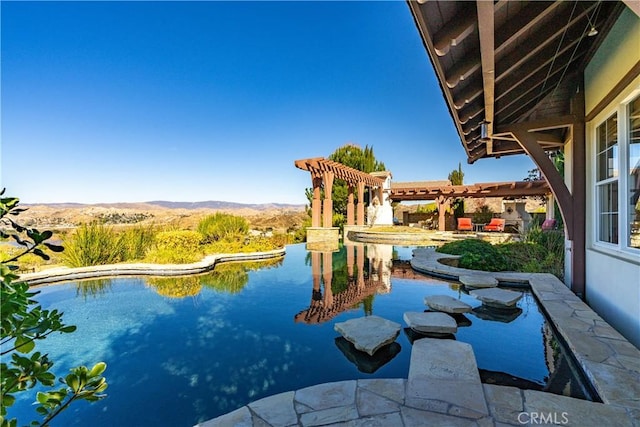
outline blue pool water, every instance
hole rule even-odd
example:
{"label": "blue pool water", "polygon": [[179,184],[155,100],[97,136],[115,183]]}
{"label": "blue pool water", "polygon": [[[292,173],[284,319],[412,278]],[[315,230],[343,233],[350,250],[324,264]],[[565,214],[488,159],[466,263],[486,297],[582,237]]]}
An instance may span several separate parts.
{"label": "blue pool water", "polygon": [[[532,296],[527,291],[518,304],[518,311],[489,320],[477,301],[457,285],[415,274],[397,259],[410,259],[412,248],[392,248],[368,245],[334,253],[311,255],[303,245],[291,245],[284,259],[261,268],[256,263],[219,265],[210,275],[162,279],[128,278],[63,284],[41,288],[38,298],[45,308],[54,307],[65,312],[65,322],[79,327],[74,334],[52,336],[39,344],[38,350],[48,352],[56,363],[53,372],[62,377],[71,366],[107,362],[108,398],[95,404],[76,403],[55,420],[53,426],[187,426],[226,413],[261,397],[325,382],[362,378],[407,378],[411,348],[410,334],[402,331],[388,360],[367,360],[358,368],[348,347],[340,342],[333,324],[372,313],[404,325],[404,311],[423,311],[425,295],[449,294],[477,308],[477,312],[465,315],[470,326],[460,326],[455,339],[472,344],[484,381],[493,382],[516,378],[542,389],[579,389],[559,366],[568,364]],[[22,396],[9,413],[23,424],[36,417],[30,402]],[[331,279],[331,291],[324,286]]]}

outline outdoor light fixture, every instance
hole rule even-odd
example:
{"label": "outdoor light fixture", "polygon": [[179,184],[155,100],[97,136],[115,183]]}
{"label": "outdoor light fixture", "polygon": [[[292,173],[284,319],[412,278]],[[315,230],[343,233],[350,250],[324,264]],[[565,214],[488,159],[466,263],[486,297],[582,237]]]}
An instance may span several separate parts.
{"label": "outdoor light fixture", "polygon": [[587,34],[588,37],[592,37],[598,34],[598,30],[596,29],[595,24],[597,16],[599,9],[600,3],[599,2],[595,9],[593,17],[595,19],[592,23],[591,19],[588,14],[586,15],[588,20],[591,27],[588,33]]}
{"label": "outdoor light fixture", "polygon": [[481,134],[480,140],[484,142],[490,141],[490,139],[488,127],[489,122],[483,120],[480,124],[480,136]]}

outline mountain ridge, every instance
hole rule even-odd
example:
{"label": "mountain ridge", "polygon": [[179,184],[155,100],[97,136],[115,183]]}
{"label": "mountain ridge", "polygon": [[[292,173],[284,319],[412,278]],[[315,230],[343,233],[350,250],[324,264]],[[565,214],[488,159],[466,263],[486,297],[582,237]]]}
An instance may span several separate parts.
{"label": "mountain ridge", "polygon": [[193,202],[182,202],[159,200],[139,202],[90,203],[63,202],[57,203],[23,203],[22,206],[28,207],[41,206],[59,209],[72,208],[88,208],[93,207],[127,209],[146,209],[156,207],[168,209],[184,209],[188,210],[203,209],[237,210],[246,209],[250,209],[259,211],[280,210],[304,210],[305,204],[273,203],[243,203],[213,200]]}

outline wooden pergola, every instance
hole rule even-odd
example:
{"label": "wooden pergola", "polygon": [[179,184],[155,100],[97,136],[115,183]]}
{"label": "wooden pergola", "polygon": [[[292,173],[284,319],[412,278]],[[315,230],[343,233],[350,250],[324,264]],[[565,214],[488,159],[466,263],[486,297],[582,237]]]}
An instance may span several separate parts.
{"label": "wooden pergola", "polygon": [[[335,178],[342,179],[347,183],[348,189],[347,214],[347,225],[364,225],[364,191],[367,186],[381,191],[384,183],[383,179],[322,157],[295,160],[294,164],[298,168],[310,172],[313,188],[312,211],[312,227],[323,227],[328,228],[332,227],[332,213],[333,209],[332,194],[333,183]],[[357,189],[357,219],[355,213],[354,193]],[[324,199],[321,203],[321,188],[324,188]]]}
{"label": "wooden pergola", "polygon": [[496,182],[490,183],[480,183],[469,185],[408,185],[404,183],[392,183],[390,197],[394,201],[417,201],[434,200],[438,203],[439,219],[439,230],[444,231],[445,227],[445,212],[450,203],[451,199],[456,198],[514,197],[519,197],[547,195],[552,192],[546,180],[537,180],[534,181]]}

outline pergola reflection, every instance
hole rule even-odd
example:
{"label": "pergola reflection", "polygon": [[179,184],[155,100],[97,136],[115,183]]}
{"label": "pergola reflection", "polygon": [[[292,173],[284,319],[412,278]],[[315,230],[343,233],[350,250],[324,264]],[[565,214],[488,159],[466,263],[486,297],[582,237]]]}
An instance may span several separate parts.
{"label": "pergola reflection", "polygon": [[[313,288],[309,307],[294,316],[295,321],[310,324],[316,324],[326,322],[344,311],[353,309],[367,298],[375,294],[391,292],[392,246],[380,245],[345,244],[347,264],[346,269],[346,279],[340,274],[340,279],[334,278],[333,261],[333,252],[327,251],[311,251],[312,276]],[[346,283],[337,283],[335,280],[346,280]],[[334,293],[334,288],[343,290]]]}

